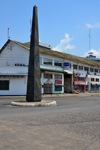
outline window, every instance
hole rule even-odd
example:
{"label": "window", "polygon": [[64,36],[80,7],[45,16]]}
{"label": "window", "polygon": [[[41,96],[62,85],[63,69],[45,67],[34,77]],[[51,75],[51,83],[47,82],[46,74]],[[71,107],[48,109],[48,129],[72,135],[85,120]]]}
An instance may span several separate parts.
{"label": "window", "polygon": [[55,91],[62,91],[62,86],[60,85],[55,85]]}
{"label": "window", "polygon": [[42,57],[40,57],[40,64],[42,64]]}
{"label": "window", "polygon": [[2,80],[1,82],[0,80],[0,90],[9,90],[9,81]]}
{"label": "window", "polygon": [[80,81],[84,81],[84,77],[83,79],[81,76]]}
{"label": "window", "polygon": [[100,74],[100,70],[99,68],[99,72]]}
{"label": "window", "polygon": [[62,79],[62,75],[55,75],[55,79]]}
{"label": "window", "polygon": [[15,66],[25,66],[25,64],[22,64],[16,63]]}
{"label": "window", "polygon": [[77,69],[77,65],[74,64],[73,67],[73,69]]}
{"label": "window", "polygon": [[62,63],[63,62],[54,60],[54,64],[55,66],[59,66],[62,67]]}
{"label": "window", "polygon": [[83,66],[79,66],[79,70],[83,70]]}
{"label": "window", "polygon": [[47,79],[52,79],[52,74],[44,74],[44,78]]}
{"label": "window", "polygon": [[93,72],[93,68],[90,68],[90,71]]}
{"label": "window", "polygon": [[88,67],[84,67],[85,72],[86,71],[89,71],[89,68]]}
{"label": "window", "polygon": [[94,81],[94,78],[91,78],[91,81]]}
{"label": "window", "polygon": [[99,78],[96,78],[96,82],[99,82]]}
{"label": "window", "polygon": [[50,59],[44,58],[44,64],[52,65],[52,60]]}
{"label": "window", "polygon": [[69,65],[70,69],[71,67],[71,62]]}
{"label": "window", "polygon": [[98,69],[95,69],[95,72],[98,72]]}

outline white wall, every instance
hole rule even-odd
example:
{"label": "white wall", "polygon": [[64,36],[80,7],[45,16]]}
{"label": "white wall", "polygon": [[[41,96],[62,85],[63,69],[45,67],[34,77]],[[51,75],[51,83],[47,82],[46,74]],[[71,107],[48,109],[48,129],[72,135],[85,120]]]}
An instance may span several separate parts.
{"label": "white wall", "polygon": [[1,80],[9,80],[9,90],[0,90],[0,95],[26,95],[27,81],[27,77],[25,76],[24,78],[20,78],[16,79],[18,78],[14,78],[8,79],[10,78],[6,79],[2,79],[4,78],[0,79]]}
{"label": "white wall", "polygon": [[28,67],[24,66],[25,67],[21,66],[0,66],[0,75],[3,74],[12,74],[10,75],[17,74],[24,74],[22,75],[27,74],[28,74]]}
{"label": "white wall", "polygon": [[[0,66],[15,66],[16,63],[20,63],[23,64],[28,65],[29,55],[29,50],[28,50],[21,46],[11,41],[9,43],[4,49],[1,53],[0,56]],[[12,46],[12,50],[8,49],[11,45]]]}

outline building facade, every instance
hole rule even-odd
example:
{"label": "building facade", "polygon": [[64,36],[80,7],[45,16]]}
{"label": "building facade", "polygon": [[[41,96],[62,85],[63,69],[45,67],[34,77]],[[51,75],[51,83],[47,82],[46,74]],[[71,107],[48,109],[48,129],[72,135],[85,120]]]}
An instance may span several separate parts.
{"label": "building facade", "polygon": [[[40,43],[39,47],[40,53],[40,64],[41,76],[40,74],[41,82],[41,93],[44,94],[50,94],[66,93],[73,92],[73,90],[76,90],[80,92],[100,92],[100,67],[99,63],[95,62],[95,64],[89,60],[68,54],[59,52],[53,51],[51,46],[46,44]],[[29,43],[22,43],[10,40],[8,40],[1,49],[0,52],[0,95],[26,95],[27,81],[28,71],[29,51]],[[94,82],[93,79],[91,79],[94,78]]]}

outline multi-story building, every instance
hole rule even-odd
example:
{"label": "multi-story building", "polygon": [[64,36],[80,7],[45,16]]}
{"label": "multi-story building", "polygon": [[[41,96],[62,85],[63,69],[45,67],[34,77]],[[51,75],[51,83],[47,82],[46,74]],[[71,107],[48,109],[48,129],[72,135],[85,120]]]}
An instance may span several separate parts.
{"label": "multi-story building", "polygon": [[[41,76],[40,74],[41,82],[41,93],[43,94],[52,93],[56,93],[73,92],[73,90],[78,90],[79,92],[83,92],[90,91],[88,92],[94,91],[95,92],[100,91],[100,78],[99,80],[100,74],[100,63],[85,59],[86,58],[79,57],[72,55],[64,53],[51,50],[53,48],[49,45],[45,45],[47,44],[40,43],[39,47],[40,55],[40,64]],[[27,81],[28,71],[29,51],[29,43],[22,43],[10,40],[8,40],[1,49],[0,52],[0,95],[26,95]],[[97,87],[93,89],[94,84],[98,85],[98,89]],[[92,81],[93,79],[94,77],[94,81]]]}

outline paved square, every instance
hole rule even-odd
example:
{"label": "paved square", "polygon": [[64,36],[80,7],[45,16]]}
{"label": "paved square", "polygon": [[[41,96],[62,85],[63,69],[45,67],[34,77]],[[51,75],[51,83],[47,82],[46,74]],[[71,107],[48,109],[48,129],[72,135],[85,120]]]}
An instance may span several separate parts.
{"label": "paved square", "polygon": [[58,105],[57,106],[49,107],[18,107],[10,106],[10,102],[17,99],[10,99],[0,98],[0,150],[33,150],[31,149],[38,150],[100,150],[100,96],[91,96],[89,97],[66,97],[44,98],[44,100],[48,99],[49,100],[56,100],[56,101]]}

